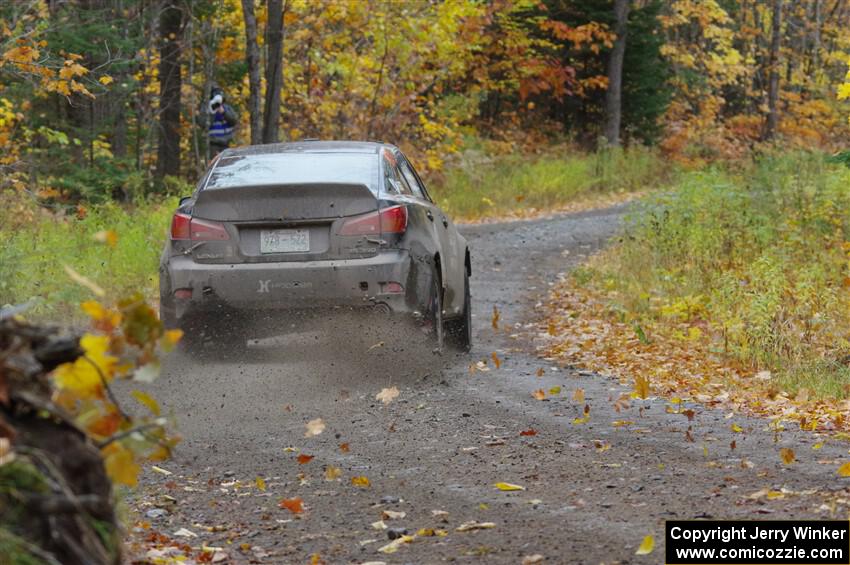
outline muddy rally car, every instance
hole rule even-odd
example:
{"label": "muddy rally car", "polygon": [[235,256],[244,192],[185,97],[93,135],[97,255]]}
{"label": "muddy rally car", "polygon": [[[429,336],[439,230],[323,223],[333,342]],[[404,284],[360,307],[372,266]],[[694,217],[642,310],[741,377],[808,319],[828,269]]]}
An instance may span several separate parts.
{"label": "muddy rally car", "polygon": [[348,313],[363,313],[377,324],[386,319],[402,320],[420,330],[416,335],[431,340],[438,351],[445,343],[465,352],[471,344],[470,259],[468,244],[445,213],[434,203],[417,173],[398,148],[383,143],[306,141],[228,149],[213,161],[191,197],[183,198],[174,215],[159,267],[161,317],[167,326],[184,330],[183,346],[188,352],[227,351],[229,355],[245,350],[249,339],[261,337],[258,333],[299,331],[314,321],[343,320]]}

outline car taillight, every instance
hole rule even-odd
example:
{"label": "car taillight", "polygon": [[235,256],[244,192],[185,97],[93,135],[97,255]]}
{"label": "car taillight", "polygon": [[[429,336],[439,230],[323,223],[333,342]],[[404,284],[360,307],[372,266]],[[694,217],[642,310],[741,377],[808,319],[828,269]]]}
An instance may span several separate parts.
{"label": "car taillight", "polygon": [[346,220],[340,230],[339,234],[349,236],[355,235],[386,234],[400,234],[405,232],[407,225],[408,217],[406,205],[398,205]]}
{"label": "car taillight", "polygon": [[181,213],[176,213],[172,219],[171,234],[171,240],[189,240],[198,241],[221,240],[229,240],[229,235],[222,224],[214,222],[192,218],[191,216]]}
{"label": "car taillight", "polygon": [[381,232],[399,234],[405,232],[407,226],[408,216],[406,206],[401,205],[384,209],[380,213]]}
{"label": "car taillight", "polygon": [[190,225],[191,240],[228,240],[229,236],[223,224],[192,218]]}
{"label": "car taillight", "polygon": [[190,229],[191,217],[185,214],[179,213],[175,213],[172,220],[171,229],[171,240],[186,240],[190,239]]}

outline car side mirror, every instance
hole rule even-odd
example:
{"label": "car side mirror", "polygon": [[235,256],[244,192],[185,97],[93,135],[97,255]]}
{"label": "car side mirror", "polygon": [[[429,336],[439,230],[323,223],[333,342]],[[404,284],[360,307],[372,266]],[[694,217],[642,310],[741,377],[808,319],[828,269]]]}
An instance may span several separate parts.
{"label": "car side mirror", "polygon": [[181,206],[192,198],[191,196],[182,196],[179,201],[179,205]]}

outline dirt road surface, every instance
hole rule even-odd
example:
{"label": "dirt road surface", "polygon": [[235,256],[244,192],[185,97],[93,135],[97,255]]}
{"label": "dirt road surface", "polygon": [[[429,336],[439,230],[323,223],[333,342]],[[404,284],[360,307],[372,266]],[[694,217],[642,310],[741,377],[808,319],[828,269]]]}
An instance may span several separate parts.
{"label": "dirt road surface", "polygon": [[[542,555],[547,563],[663,563],[664,519],[733,518],[847,517],[842,495],[847,482],[834,474],[847,449],[832,441],[813,451],[817,437],[789,429],[776,436],[765,421],[696,406],[695,421],[667,412],[663,399],[640,401],[618,414],[612,401],[630,389],[603,377],[555,367],[534,355],[530,342],[510,335],[525,333],[551,283],[619,232],[623,207],[544,220],[463,228],[472,247],[475,347],[469,355],[436,357],[428,352],[369,346],[368,339],[339,340],[306,333],[252,345],[249,360],[227,360],[203,366],[178,355],[167,361],[162,378],[148,389],[176,416],[184,439],[172,460],[160,464],[171,476],[145,468],[140,487],[130,498],[131,518],[150,522],[151,528],[171,536],[183,527],[199,537],[179,538],[192,545],[220,546],[234,563],[306,563],[316,554],[324,563],[521,563],[527,556]],[[377,550],[389,542],[388,531],[373,528],[386,510],[405,513],[404,517],[384,520],[386,527],[416,532],[422,528],[445,529],[447,536],[421,536],[388,555]],[[591,416],[586,424],[573,424],[585,407],[572,399],[575,388],[583,388]],[[281,498],[302,498],[305,511],[297,516],[278,505]],[[321,417],[327,427],[321,435],[305,438],[305,422]],[[645,535],[655,536],[656,550],[646,557],[634,554]],[[386,406],[374,397],[382,388],[396,386],[401,394]],[[532,397],[532,391],[559,386],[563,392],[543,402]],[[799,462],[786,466],[779,457],[780,447],[793,447]],[[470,521],[494,523],[493,528],[458,532],[455,528]],[[490,319],[495,305],[507,330],[494,332]],[[340,480],[325,481],[325,469],[330,465],[342,470]],[[470,373],[470,364],[487,359],[490,371]],[[502,481],[526,488],[506,493],[493,486]],[[351,477],[368,477],[369,487],[354,486]],[[496,370],[490,355],[495,352],[503,364]],[[139,531],[129,534],[134,542],[145,536]],[[299,465],[299,454],[315,457]],[[257,487],[256,477],[264,479],[265,491]]]}

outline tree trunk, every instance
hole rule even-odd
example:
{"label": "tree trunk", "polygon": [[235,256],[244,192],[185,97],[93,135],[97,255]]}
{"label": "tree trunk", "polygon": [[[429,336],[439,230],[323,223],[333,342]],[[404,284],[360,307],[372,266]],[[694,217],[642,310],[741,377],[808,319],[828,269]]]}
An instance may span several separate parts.
{"label": "tree trunk", "polygon": [[259,51],[257,40],[257,24],[254,7],[254,0],[242,0],[243,13],[246,30],[246,63],[248,67],[249,81],[249,98],[248,102],[250,129],[250,139],[252,145],[260,144],[262,139],[260,104],[261,89]]}
{"label": "tree trunk", "polygon": [[282,77],[282,54],[284,30],[283,17],[283,0],[267,0],[267,23],[265,33],[265,40],[267,48],[266,66],[265,70],[266,86],[263,117],[264,117],[262,143],[275,143],[279,141],[278,133],[280,112]]}
{"label": "tree trunk", "polygon": [[165,0],[160,16],[160,63],[159,67],[160,89],[159,116],[159,140],[156,172],[155,176],[160,179],[167,175],[180,175],[180,143],[181,85],[182,81],[180,61],[183,20],[184,16],[180,0]]}
{"label": "tree trunk", "polygon": [[763,140],[772,140],[775,136],[778,124],[779,72],[779,55],[781,32],[781,22],[782,0],[774,0],[773,4],[772,25],[772,35],[768,61],[769,69],[768,92],[768,113],[766,119]]}
{"label": "tree trunk", "polygon": [[622,109],[622,72],[626,43],[627,26],[629,7],[629,0],[615,0],[614,4],[615,26],[616,39],[608,63],[608,88],[606,94],[606,115],[605,136],[609,146],[620,146],[620,136]]}

